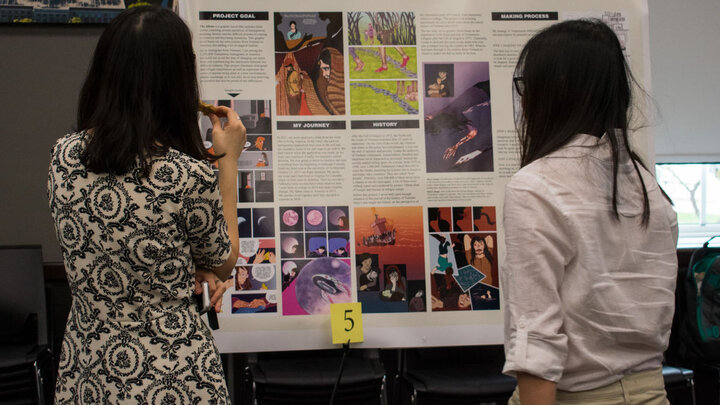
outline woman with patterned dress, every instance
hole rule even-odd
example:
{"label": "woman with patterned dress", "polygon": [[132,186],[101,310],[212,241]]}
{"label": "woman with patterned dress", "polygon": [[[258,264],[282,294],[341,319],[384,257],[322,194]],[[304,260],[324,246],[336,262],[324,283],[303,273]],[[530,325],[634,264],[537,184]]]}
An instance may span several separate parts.
{"label": "woman with patterned dress", "polygon": [[[204,150],[197,123],[198,89],[190,32],[179,17],[167,10],[139,6],[120,14],[106,29],[99,40],[87,78],[80,95],[77,124],[79,131],[59,139],[52,151],[48,185],[49,200],[73,298],[62,347],[56,389],[56,404],[110,403],[155,404],[229,404],[220,357],[209,330],[200,317],[192,297],[204,280],[209,282],[214,307],[219,310],[226,281],[238,257],[238,237],[236,223],[236,193],[237,160],[245,142],[245,129],[234,111],[221,107],[211,116],[215,156]],[[208,161],[218,162],[218,181]]]}

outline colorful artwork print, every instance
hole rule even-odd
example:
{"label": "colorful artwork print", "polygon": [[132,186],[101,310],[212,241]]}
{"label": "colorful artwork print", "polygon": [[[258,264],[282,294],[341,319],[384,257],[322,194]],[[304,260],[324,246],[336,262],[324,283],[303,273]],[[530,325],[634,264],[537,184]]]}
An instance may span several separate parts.
{"label": "colorful artwork print", "polygon": [[417,79],[417,54],[416,47],[403,47],[396,46],[392,47],[349,47],[349,53],[353,62],[349,71],[350,80],[369,79]]}
{"label": "colorful artwork print", "polygon": [[86,0],[82,1],[72,0],[3,0],[0,4],[0,23],[96,23],[106,24],[127,8],[137,5],[152,5],[172,9],[177,12],[177,2],[173,0]]}
{"label": "colorful artwork print", "polygon": [[238,262],[231,276],[226,285],[231,294],[232,314],[263,312],[277,312],[277,264],[275,246],[274,208],[238,208],[239,252]]}
{"label": "colorful artwork print", "polygon": [[239,242],[239,250],[238,265],[251,264],[276,263],[275,243],[275,239],[243,239],[241,238]]}
{"label": "colorful artwork print", "polygon": [[352,115],[397,115],[418,114],[419,110],[418,94],[417,55],[415,32],[415,18],[413,12],[349,12],[347,16],[349,41],[349,52],[352,62],[349,72],[350,80],[350,102]]}
{"label": "colorful artwork print", "polygon": [[423,261],[424,253],[422,207],[374,207],[374,208],[354,208],[355,223],[357,295],[359,301],[363,303],[363,313],[379,313],[421,311],[425,311],[425,267]]}
{"label": "colorful artwork print", "polygon": [[425,97],[453,97],[454,93],[454,65],[450,64],[425,64]]}
{"label": "colorful artwork print", "polygon": [[280,221],[280,230],[283,310],[283,315],[301,315],[329,313],[329,304],[352,301],[351,291],[350,238],[347,229],[349,222],[349,210],[347,206],[295,206],[293,207],[280,207],[279,213]]}
{"label": "colorful artwork print", "polygon": [[348,39],[349,45],[416,45],[416,34],[415,17],[413,12],[347,12],[348,24]]}
{"label": "colorful artwork print", "polygon": [[497,231],[496,216],[496,211],[494,206],[487,206],[483,207],[473,207],[473,227],[474,231]]}
{"label": "colorful artwork print", "polygon": [[283,278],[283,315],[294,315],[325,314],[329,313],[331,303],[352,302],[350,260],[327,257],[320,258],[293,260],[283,260],[282,266]]}
{"label": "colorful artwork print", "polygon": [[345,115],[345,110],[343,37],[342,12],[321,12],[317,13],[297,12],[274,13],[275,39],[276,97],[278,116],[314,115]]}
{"label": "colorful artwork print", "polygon": [[499,309],[498,293],[497,232],[495,221],[495,207],[428,207],[428,228],[431,269],[431,307],[433,311]]}
{"label": "colorful artwork print", "polygon": [[455,63],[427,63],[423,65],[425,81],[423,90],[425,119],[426,166],[428,172],[456,172],[460,171],[485,172],[493,170],[492,138],[489,68],[489,62],[457,62]]}
{"label": "colorful artwork print", "polygon": [[418,114],[419,110],[419,105],[417,96],[418,88],[417,80],[385,80],[381,81],[354,81],[350,83],[350,102],[352,115],[411,115]]}
{"label": "colorful artwork print", "polygon": [[328,230],[333,231],[345,231],[349,230],[349,212],[347,207],[336,207],[328,206],[327,208],[328,216]]}
{"label": "colorful artwork print", "polygon": [[236,267],[233,273],[235,291],[270,290],[275,290],[276,286],[275,268],[275,264],[258,264],[256,265],[246,265],[236,266]]}
{"label": "colorful artwork print", "polygon": [[232,308],[231,312],[235,314],[262,313],[277,313],[277,307],[276,292],[272,292],[257,294],[231,294],[231,300]]}

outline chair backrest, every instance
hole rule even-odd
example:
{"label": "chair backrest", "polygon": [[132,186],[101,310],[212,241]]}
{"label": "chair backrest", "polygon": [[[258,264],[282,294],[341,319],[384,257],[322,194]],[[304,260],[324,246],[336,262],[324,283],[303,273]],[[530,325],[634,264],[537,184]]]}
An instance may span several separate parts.
{"label": "chair backrest", "polygon": [[478,364],[487,366],[493,368],[502,368],[505,359],[502,345],[478,345],[474,346],[457,346],[441,347],[419,348],[412,348],[406,349],[406,358],[405,362],[407,367],[413,367],[436,363],[455,364]]}
{"label": "chair backrest", "polygon": [[37,344],[42,345],[47,344],[47,327],[45,293],[42,256],[42,249],[40,245],[0,245],[0,341],[9,341],[21,334],[26,326],[26,321],[34,316],[37,316]]}

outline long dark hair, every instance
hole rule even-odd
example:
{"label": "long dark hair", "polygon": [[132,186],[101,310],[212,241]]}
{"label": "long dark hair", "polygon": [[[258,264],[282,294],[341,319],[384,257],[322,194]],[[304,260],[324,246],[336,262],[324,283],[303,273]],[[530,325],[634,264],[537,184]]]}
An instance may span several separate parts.
{"label": "long dark hair", "polygon": [[207,152],[203,146],[197,121],[198,89],[194,56],[190,31],[181,19],[171,11],[155,7],[136,7],[123,12],[111,22],[100,37],[89,72],[80,94],[77,117],[77,130],[89,130],[87,146],[81,156],[82,163],[90,170],[100,173],[122,174],[131,169],[137,160],[144,173],[149,174],[151,156],[164,154],[170,146],[199,160],[215,160],[215,156]]}
{"label": "long dark hair", "polygon": [[385,276],[384,274],[385,281],[385,286],[387,286],[391,284],[391,282],[390,277],[392,273],[396,273],[398,278],[396,285],[398,286],[404,290],[405,286],[403,282],[403,278],[399,268],[398,267],[394,265],[389,265],[385,270]]}
{"label": "long dark hair", "polygon": [[483,246],[483,250],[482,252],[491,264],[493,263],[494,259],[485,239],[480,237],[476,236],[471,238],[471,256],[473,261],[477,253],[474,244],[476,242],[482,242]]}
{"label": "long dark hair", "polygon": [[550,26],[532,37],[521,52],[515,71],[515,90],[521,97],[522,113],[518,123],[522,167],[559,149],[578,133],[585,133],[599,137],[605,134],[611,143],[613,179],[612,200],[615,219],[620,219],[617,207],[617,191],[618,159],[621,149],[628,153],[641,183],[643,195],[643,205],[642,226],[648,225],[650,210],[647,192],[639,167],[644,165],[637,154],[632,151],[628,138],[628,127],[631,119],[633,95],[632,86],[638,86],[628,67],[620,42],[612,30],[599,19],[566,21]]}

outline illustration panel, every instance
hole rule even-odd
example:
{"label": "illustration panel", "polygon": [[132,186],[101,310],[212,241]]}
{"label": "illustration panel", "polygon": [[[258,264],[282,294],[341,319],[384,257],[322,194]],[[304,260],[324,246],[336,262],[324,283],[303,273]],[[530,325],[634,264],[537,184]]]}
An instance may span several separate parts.
{"label": "illustration panel", "polygon": [[413,12],[347,12],[348,28],[348,41],[350,45],[416,45],[416,35],[415,16]]}
{"label": "illustration panel", "polygon": [[417,79],[417,52],[415,47],[381,47],[349,47],[349,53],[353,63],[349,72],[350,79],[354,80],[363,79]]}
{"label": "illustration panel", "polygon": [[415,80],[383,80],[381,81],[354,81],[350,83],[350,102],[352,115],[394,115],[419,114],[419,107],[417,95],[418,89],[418,82]]}
{"label": "illustration panel", "polygon": [[425,81],[423,92],[425,119],[426,168],[428,172],[456,172],[460,171],[481,172],[493,171],[492,134],[490,100],[489,62],[458,62],[456,63],[427,63],[423,65]]}
{"label": "illustration panel", "polygon": [[277,289],[278,285],[277,276],[278,270],[275,249],[273,208],[256,208],[252,209],[238,209],[238,226],[240,230],[249,228],[249,237],[244,237],[248,232],[242,234],[239,242],[240,254],[236,265],[231,276],[226,282],[227,291],[231,296],[231,314],[242,314],[262,312],[269,313],[277,313]]}
{"label": "illustration panel", "polygon": [[[363,312],[372,313],[404,312],[424,310],[425,306],[419,307],[418,300],[422,304],[425,293],[425,276],[422,207],[374,207],[374,208],[354,208],[356,252],[358,301],[363,302]],[[414,304],[411,310],[410,301]],[[420,299],[412,301],[416,296]]]}
{"label": "illustration panel", "polygon": [[[429,247],[431,268],[431,311],[499,309],[498,288],[497,238],[495,220],[495,207],[429,207],[428,212]],[[487,232],[473,232],[479,228]],[[451,212],[450,221],[446,220]]]}
{"label": "illustration panel", "polygon": [[317,13],[297,12],[280,13],[276,12],[274,16],[275,34],[276,109],[279,116],[314,115],[345,115],[343,35],[342,12],[321,12]]}
{"label": "illustration panel", "polygon": [[265,313],[277,313],[277,307],[276,294],[274,291],[266,293],[236,294],[231,294],[232,311],[231,309],[232,314]]}
{"label": "illustration panel", "polygon": [[282,315],[301,315],[329,313],[329,307],[331,303],[352,302],[351,288],[352,282],[351,278],[349,233],[340,230],[346,230],[349,223],[349,210],[347,206],[295,206],[279,208],[280,225],[282,284]]}
{"label": "illustration panel", "polygon": [[80,23],[103,24],[108,23],[127,8],[137,5],[152,5],[177,10],[177,1],[173,0],[86,0],[82,1],[72,0],[3,0],[0,4],[0,23],[69,23],[76,24]]}

